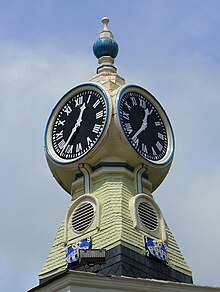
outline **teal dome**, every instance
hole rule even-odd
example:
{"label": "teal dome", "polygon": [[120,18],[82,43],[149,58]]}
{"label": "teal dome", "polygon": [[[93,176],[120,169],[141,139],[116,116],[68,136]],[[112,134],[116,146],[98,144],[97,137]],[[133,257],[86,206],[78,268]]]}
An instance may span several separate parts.
{"label": "teal dome", "polygon": [[117,56],[119,48],[117,42],[113,39],[109,37],[101,37],[94,43],[93,48],[94,55],[98,58],[102,57],[103,56],[110,56],[113,58],[115,58]]}

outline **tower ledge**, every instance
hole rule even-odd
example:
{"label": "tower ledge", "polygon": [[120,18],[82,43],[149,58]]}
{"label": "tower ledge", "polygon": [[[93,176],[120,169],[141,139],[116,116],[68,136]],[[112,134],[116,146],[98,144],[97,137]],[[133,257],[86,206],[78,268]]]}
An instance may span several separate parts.
{"label": "tower ledge", "polygon": [[98,74],[91,78],[90,81],[93,82],[98,83],[102,85],[108,90],[113,90],[117,89],[122,86],[126,84],[125,79],[116,73],[114,71],[113,67],[109,67],[105,65],[100,69],[100,70]]}
{"label": "tower ledge", "polygon": [[69,291],[82,291],[86,292],[97,291],[116,291],[114,292],[136,291],[153,292],[151,291],[159,292],[176,291],[182,292],[205,291],[203,292],[219,291],[219,287],[211,287],[195,285],[183,283],[177,283],[169,281],[158,280],[148,279],[136,279],[128,277],[122,276],[107,276],[105,275],[87,272],[69,270],[62,273],[53,278],[47,282],[43,283],[36,287],[32,288],[29,292],[42,291],[42,292],[51,291]]}

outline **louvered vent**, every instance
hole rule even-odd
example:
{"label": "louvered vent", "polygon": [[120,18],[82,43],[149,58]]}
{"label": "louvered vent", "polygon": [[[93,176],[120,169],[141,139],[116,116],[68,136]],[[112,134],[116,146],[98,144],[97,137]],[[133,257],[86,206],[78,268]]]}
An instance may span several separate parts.
{"label": "louvered vent", "polygon": [[81,232],[85,230],[92,224],[94,217],[94,208],[92,204],[87,202],[86,202],[82,204],[77,208],[76,208],[73,214],[72,219],[71,221],[73,230],[77,232]]}
{"label": "louvered vent", "polygon": [[140,202],[138,206],[138,214],[141,222],[144,226],[150,230],[155,230],[158,226],[158,217],[156,212],[151,205],[146,202]]}

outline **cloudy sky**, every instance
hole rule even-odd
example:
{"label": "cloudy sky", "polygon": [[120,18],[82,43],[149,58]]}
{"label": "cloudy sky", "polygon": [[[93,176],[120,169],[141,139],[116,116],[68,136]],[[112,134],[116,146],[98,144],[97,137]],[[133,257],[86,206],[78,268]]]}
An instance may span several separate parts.
{"label": "cloudy sky", "polygon": [[110,19],[109,26],[121,48],[115,63],[118,69],[118,73],[124,77],[128,83],[135,83],[144,87],[155,95],[166,110],[174,129],[176,141],[176,150],[173,165],[167,178],[155,193],[155,197],[188,263],[192,269],[195,284],[220,286],[220,247],[219,216],[220,194],[219,186],[220,176],[220,135],[219,130],[220,96],[220,1],[210,0],[157,0],[119,0],[104,1],[66,0],[28,0],[0,0],[0,161],[1,201],[0,208],[1,231],[0,250],[0,291],[12,291],[15,285],[18,292],[26,290],[38,285],[38,274],[48,254],[54,238],[65,213],[71,197],[62,190],[53,178],[45,160],[43,148],[43,137],[46,122],[52,108],[64,93],[79,83],[87,81],[96,73],[97,61],[92,52],[92,46],[102,28],[101,18],[107,15]]}

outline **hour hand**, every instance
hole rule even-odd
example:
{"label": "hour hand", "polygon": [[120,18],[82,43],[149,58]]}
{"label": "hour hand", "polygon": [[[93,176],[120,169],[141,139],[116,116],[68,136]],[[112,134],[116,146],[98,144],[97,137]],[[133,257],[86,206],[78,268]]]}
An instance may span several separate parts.
{"label": "hour hand", "polygon": [[143,125],[142,123],[142,125],[137,132],[133,135],[132,140],[136,140],[135,139],[143,130],[145,130],[145,127]]}
{"label": "hour hand", "polygon": [[145,109],[145,117],[144,115],[142,126],[144,126],[146,130],[147,127],[147,124],[148,116],[152,114],[153,109],[151,109],[150,113],[148,109],[149,108]]}
{"label": "hour hand", "polygon": [[132,138],[132,140],[136,140],[135,139],[140,133],[146,129],[148,125],[147,120],[148,120],[148,116],[151,115],[151,114],[153,110],[154,109],[151,109],[150,113],[148,109],[145,110],[145,115],[142,121],[142,124],[138,131],[136,132]]}

